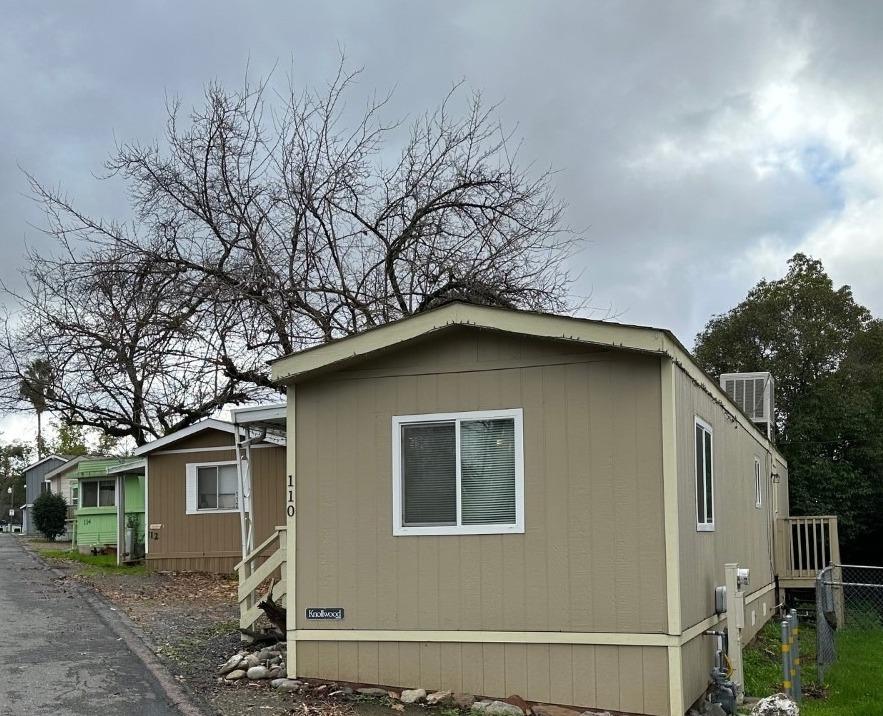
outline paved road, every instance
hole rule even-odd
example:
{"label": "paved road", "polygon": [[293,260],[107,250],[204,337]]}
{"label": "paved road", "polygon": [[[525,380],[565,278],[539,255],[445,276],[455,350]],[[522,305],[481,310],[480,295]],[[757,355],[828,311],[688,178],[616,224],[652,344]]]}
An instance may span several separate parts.
{"label": "paved road", "polygon": [[177,709],[169,705],[162,689],[143,664],[107,624],[101,614],[81,597],[77,586],[63,583],[43,564],[24,550],[16,536],[0,533],[0,716],[78,715],[99,716],[179,716]]}

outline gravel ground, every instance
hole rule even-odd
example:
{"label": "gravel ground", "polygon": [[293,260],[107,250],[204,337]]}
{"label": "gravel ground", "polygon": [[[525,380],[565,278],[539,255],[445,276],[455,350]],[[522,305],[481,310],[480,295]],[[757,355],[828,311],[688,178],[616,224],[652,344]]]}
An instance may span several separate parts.
{"label": "gravel ground", "polygon": [[[235,579],[212,575],[192,573],[146,573],[141,569],[111,572],[98,570],[80,563],[51,559],[53,566],[63,571],[68,579],[86,583],[124,611],[148,645],[206,713],[221,716],[237,716],[244,714],[319,716],[402,716],[398,712],[379,702],[361,701],[348,704],[308,701],[295,694],[275,691],[265,682],[218,683],[217,669],[242,646],[238,631],[237,583]],[[408,707],[409,716],[428,713],[422,708]],[[32,547],[45,549],[48,545],[32,540]]]}

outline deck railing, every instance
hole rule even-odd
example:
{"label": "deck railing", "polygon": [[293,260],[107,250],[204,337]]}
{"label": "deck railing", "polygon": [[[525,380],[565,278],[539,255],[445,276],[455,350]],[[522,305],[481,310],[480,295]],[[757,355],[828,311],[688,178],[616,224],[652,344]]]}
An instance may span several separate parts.
{"label": "deck railing", "polygon": [[778,519],[776,537],[777,571],[780,581],[785,586],[800,586],[802,582],[806,582],[805,586],[811,587],[820,571],[830,564],[840,562],[838,525],[836,516],[799,516]]}
{"label": "deck railing", "polygon": [[284,600],[287,585],[286,574],[286,527],[280,525],[267,539],[253,550],[235,567],[239,576],[238,598],[240,610],[240,629],[251,629],[263,612],[256,606],[264,595],[259,592],[266,581],[273,579],[272,597],[275,601],[280,602]]}

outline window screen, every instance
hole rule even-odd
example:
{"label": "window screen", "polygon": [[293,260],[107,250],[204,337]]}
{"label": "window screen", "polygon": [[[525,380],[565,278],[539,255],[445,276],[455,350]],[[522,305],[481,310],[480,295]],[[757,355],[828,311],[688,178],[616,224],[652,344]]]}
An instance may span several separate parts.
{"label": "window screen", "polygon": [[464,421],[460,423],[461,447],[461,492],[463,524],[512,524],[516,520],[514,419],[494,420]]}
{"label": "window screen", "polygon": [[98,481],[88,481],[82,483],[82,500],[81,507],[98,507]]}
{"label": "window screen", "polygon": [[713,470],[712,437],[711,430],[697,420],[695,427],[696,490],[697,496],[697,525],[700,529],[705,528],[713,528],[714,523],[713,490]]}
{"label": "window screen", "polygon": [[402,425],[403,502],[404,524],[411,526],[440,525],[453,525],[457,524],[456,424],[452,422],[441,423]]}
{"label": "window screen", "polygon": [[99,506],[104,507],[115,506],[115,482],[112,480],[103,480],[99,482]]}
{"label": "window screen", "polygon": [[235,465],[222,465],[220,466],[202,466],[197,468],[197,509],[234,509],[238,508],[237,471]]}

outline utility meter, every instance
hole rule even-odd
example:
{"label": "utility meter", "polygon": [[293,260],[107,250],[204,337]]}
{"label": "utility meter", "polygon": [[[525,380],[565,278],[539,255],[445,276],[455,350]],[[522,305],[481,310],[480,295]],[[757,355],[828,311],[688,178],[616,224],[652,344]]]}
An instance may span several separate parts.
{"label": "utility meter", "polygon": [[722,614],[726,612],[726,585],[715,587],[715,610],[716,614]]}

